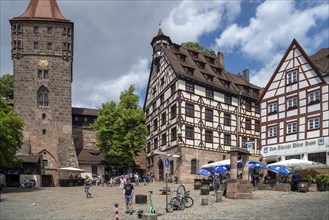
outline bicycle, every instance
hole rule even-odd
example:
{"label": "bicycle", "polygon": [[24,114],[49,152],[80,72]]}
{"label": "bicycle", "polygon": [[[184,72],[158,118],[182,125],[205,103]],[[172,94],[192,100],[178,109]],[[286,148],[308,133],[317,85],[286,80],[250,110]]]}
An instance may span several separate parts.
{"label": "bicycle", "polygon": [[186,191],[184,195],[184,196],[181,197],[179,192],[178,194],[177,192],[177,196],[171,199],[171,200],[168,204],[168,212],[173,212],[175,210],[184,210],[185,208],[189,208],[194,205],[194,200],[189,196],[190,192],[191,191]]}

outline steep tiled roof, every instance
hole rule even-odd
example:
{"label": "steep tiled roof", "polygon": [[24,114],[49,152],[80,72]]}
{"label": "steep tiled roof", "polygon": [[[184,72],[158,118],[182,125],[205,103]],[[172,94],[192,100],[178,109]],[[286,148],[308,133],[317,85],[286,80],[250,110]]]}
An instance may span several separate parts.
{"label": "steep tiled roof", "polygon": [[97,116],[99,111],[98,109],[92,109],[84,108],[80,108],[72,107],[72,114],[74,115],[78,115],[93,116]]}
{"label": "steep tiled roof", "polygon": [[106,154],[104,153],[99,152],[98,150],[92,149],[83,149],[79,152],[78,157],[78,161],[84,163],[102,163],[102,164],[106,163],[105,156],[106,158]]}
{"label": "steep tiled roof", "polygon": [[[223,64],[219,62],[219,57],[215,56],[206,55],[197,51],[175,44],[171,44],[171,46],[163,49],[164,54],[168,59],[172,66],[175,72],[181,77],[204,84],[208,86],[235,94],[239,94],[241,92],[245,96],[255,99],[257,99],[259,93],[258,91],[256,96],[252,89],[259,91],[260,87],[252,84],[245,79],[240,75],[233,74],[227,71],[223,68]],[[244,87],[252,88],[247,92],[244,92]]]}
{"label": "steep tiled roof", "polygon": [[323,74],[329,73],[329,48],[323,48],[321,49],[311,56],[310,57],[311,61],[316,65]]}
{"label": "steep tiled roof", "polygon": [[55,21],[53,20],[64,21],[69,21],[62,14],[56,1],[57,0],[31,0],[25,12],[21,15],[17,17],[13,18],[13,20],[43,20],[50,21],[48,20]]}

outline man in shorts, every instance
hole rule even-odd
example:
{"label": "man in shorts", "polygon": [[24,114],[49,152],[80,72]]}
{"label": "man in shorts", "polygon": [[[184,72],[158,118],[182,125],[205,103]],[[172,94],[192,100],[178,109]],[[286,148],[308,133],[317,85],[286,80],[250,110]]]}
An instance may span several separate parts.
{"label": "man in shorts", "polygon": [[86,177],[84,184],[84,190],[86,194],[86,196],[87,198],[92,196],[92,195],[89,191],[90,186],[91,186],[93,181],[92,178],[91,179],[88,175],[84,176]]}
{"label": "man in shorts", "polygon": [[131,216],[133,212],[132,205],[133,199],[133,195],[134,187],[131,183],[131,179],[129,178],[128,178],[124,187],[123,194],[124,200],[125,198],[126,206],[126,212],[125,212],[127,215],[129,212]]}

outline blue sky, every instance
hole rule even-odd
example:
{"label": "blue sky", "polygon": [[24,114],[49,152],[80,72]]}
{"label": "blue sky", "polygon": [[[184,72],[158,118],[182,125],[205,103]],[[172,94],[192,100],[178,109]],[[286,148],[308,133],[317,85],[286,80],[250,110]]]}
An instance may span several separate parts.
{"label": "blue sky", "polygon": [[[161,27],[164,33],[171,37],[173,42],[178,43],[189,41],[198,41],[204,46],[224,53],[226,69],[233,73],[240,73],[247,68],[251,71],[251,82],[262,87],[266,84],[290,43],[295,38],[305,50],[308,55],[312,55],[321,48],[329,46],[329,5],[327,0],[310,0],[291,1],[287,0],[265,1],[254,0],[246,1],[233,0],[229,1],[151,1],[75,0],[57,0],[63,15],[75,23],[75,32],[73,98],[73,105],[77,107],[99,108],[104,101],[118,101],[121,92],[134,84],[141,97],[141,105],[145,95],[152,52],[150,42],[157,32],[159,22],[162,21]],[[1,31],[0,74],[12,73],[12,64],[10,52],[10,26],[8,20],[23,13],[30,0],[0,0]]]}

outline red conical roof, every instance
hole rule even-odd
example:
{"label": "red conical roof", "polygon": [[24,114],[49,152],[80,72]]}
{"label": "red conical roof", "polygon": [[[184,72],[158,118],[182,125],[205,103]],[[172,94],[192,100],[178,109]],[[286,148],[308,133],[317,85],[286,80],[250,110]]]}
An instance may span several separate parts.
{"label": "red conical roof", "polygon": [[19,16],[14,18],[13,20],[57,20],[68,21],[62,14],[56,1],[57,0],[31,0],[26,10],[23,14]]}

